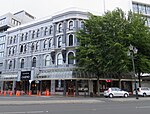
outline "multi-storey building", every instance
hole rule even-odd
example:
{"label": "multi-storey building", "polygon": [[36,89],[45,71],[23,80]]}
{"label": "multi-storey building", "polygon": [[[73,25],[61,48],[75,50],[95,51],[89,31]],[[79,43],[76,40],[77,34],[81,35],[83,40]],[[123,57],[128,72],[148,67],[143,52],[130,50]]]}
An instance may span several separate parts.
{"label": "multi-storey building", "polygon": [[[39,90],[44,91],[49,88],[52,93],[59,92],[66,94],[66,90],[71,89],[75,86],[75,80],[78,76],[74,74],[74,70],[76,62],[73,58],[75,55],[76,50],[75,48],[78,44],[75,34],[76,31],[83,28],[83,20],[88,19],[88,13],[79,11],[69,11],[60,14],[45,18],[38,20],[12,28],[7,30],[7,36],[5,52],[4,67],[5,67],[2,76],[4,80],[3,81],[2,88],[8,90],[8,89],[13,90],[20,90],[27,91],[31,88],[33,93]],[[87,82],[83,85],[88,84]],[[79,83],[83,81],[82,79]]]}
{"label": "multi-storey building", "polygon": [[142,14],[143,16],[147,18],[147,25],[150,26],[150,1],[148,0],[105,0],[101,1],[101,9],[103,12],[110,11],[111,11],[117,8],[120,8],[127,13],[129,12],[127,11],[131,11],[133,12]]}
{"label": "multi-storey building", "polygon": [[[68,11],[53,15],[54,16],[44,18],[15,27],[8,29],[6,33],[6,42],[4,58],[4,67],[3,71],[1,75],[1,90],[21,90],[27,92],[31,89],[34,94],[38,90],[42,92],[48,89],[52,94],[59,93],[66,95],[66,93],[71,94],[75,92],[76,96],[80,91],[82,92],[86,91],[89,93],[93,92],[96,93],[97,91],[97,79],[95,75],[80,71],[76,71],[76,60],[72,57],[76,57],[76,47],[79,45],[75,34],[77,31],[84,28],[84,20],[88,18],[88,13],[83,11],[73,10],[72,11]],[[149,4],[145,2],[145,3],[133,0],[128,0],[124,1],[123,6],[120,0],[113,1],[115,0],[104,0],[102,6],[103,4],[103,11],[112,10],[119,6],[123,11],[126,6],[126,11],[131,10],[138,13],[141,12],[148,18],[147,24],[149,25]],[[117,76],[108,76],[104,78],[100,78],[99,85],[100,83],[100,90],[104,90],[108,86],[116,86],[121,85],[125,90],[132,91],[133,82],[134,80],[127,77],[123,79],[117,79]],[[117,1],[117,7],[115,1]],[[110,3],[113,6],[109,6]]]}
{"label": "multi-storey building", "polygon": [[6,33],[7,29],[13,27],[18,26],[22,24],[26,23],[35,19],[35,17],[34,17],[28,13],[24,11],[19,11],[21,12],[18,12],[14,14],[8,13],[4,15],[0,16],[0,74],[2,73],[3,67],[3,62],[5,47],[6,35],[5,31]]}

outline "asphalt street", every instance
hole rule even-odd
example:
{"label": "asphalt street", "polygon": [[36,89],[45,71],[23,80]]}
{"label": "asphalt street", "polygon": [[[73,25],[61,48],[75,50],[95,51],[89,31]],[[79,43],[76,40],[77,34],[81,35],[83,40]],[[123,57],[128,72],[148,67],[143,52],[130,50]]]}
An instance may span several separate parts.
{"label": "asphalt street", "polygon": [[34,97],[0,97],[0,114],[78,114],[125,114],[149,114],[150,110],[150,97],[142,98],[141,97],[138,101],[134,98],[111,98],[113,99],[107,98],[95,98],[85,97],[87,98],[81,97],[52,97],[54,96],[46,97],[36,97],[32,96]]}

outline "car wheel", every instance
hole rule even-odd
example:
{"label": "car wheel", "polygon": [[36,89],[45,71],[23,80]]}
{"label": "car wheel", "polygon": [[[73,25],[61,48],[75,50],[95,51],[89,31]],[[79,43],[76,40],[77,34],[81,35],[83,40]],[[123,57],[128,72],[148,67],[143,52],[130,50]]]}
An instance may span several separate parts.
{"label": "car wheel", "polygon": [[128,94],[125,93],[124,96],[126,99],[128,96]]}
{"label": "car wheel", "polygon": [[143,93],[143,97],[146,97],[146,93]]}
{"label": "car wheel", "polygon": [[113,98],[113,94],[109,94],[109,98]]}

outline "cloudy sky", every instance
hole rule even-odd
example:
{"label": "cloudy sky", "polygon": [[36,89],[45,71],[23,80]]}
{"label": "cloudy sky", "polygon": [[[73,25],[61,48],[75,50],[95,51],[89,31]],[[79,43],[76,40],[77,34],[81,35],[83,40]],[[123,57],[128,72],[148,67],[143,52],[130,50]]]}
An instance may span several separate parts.
{"label": "cloudy sky", "polygon": [[98,12],[100,11],[100,5],[99,7],[100,1],[104,1],[102,0],[0,0],[0,15],[2,15],[9,12],[11,13],[15,13],[19,11],[24,10],[31,14],[37,18],[40,18],[51,15],[62,10],[72,7],[76,7],[93,11]]}

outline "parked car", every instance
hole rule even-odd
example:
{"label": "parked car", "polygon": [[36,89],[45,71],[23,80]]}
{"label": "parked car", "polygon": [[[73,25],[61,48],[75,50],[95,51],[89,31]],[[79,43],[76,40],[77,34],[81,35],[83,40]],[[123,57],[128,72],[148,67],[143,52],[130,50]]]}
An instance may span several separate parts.
{"label": "parked car", "polygon": [[[139,87],[141,88],[137,88],[137,92],[139,96],[144,96],[142,97],[149,96],[150,96],[150,88],[146,87]],[[135,89],[133,94],[135,95],[136,94]]]}
{"label": "parked car", "polygon": [[104,97],[111,97],[109,98],[116,97],[123,97],[127,98],[129,95],[130,94],[126,91],[119,89],[121,88],[114,87],[110,87],[112,88],[108,88],[108,89],[104,91]]}

